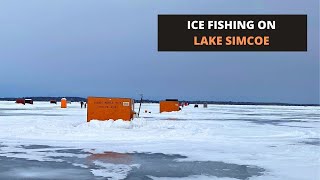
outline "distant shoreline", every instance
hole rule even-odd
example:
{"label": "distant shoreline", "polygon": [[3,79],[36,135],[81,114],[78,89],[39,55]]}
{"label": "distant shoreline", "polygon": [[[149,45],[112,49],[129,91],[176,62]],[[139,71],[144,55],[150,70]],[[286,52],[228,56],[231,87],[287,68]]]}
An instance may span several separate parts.
{"label": "distant shoreline", "polygon": [[[286,103],[279,103],[273,102],[275,103],[269,102],[243,102],[223,101],[204,101],[202,100],[196,101],[180,100],[180,102],[187,102],[191,104],[202,104],[204,103],[222,105],[267,105],[286,106],[320,106],[320,104],[304,104]],[[10,97],[8,98],[0,98],[0,101],[14,101],[19,98],[32,99],[35,101],[48,101],[53,100],[60,101],[61,99],[62,98],[66,98],[71,101],[74,102],[86,101],[86,98],[80,97]],[[159,103],[159,100],[149,100],[147,99],[142,101],[144,103]],[[139,100],[135,100],[136,103],[138,103],[141,101]]]}

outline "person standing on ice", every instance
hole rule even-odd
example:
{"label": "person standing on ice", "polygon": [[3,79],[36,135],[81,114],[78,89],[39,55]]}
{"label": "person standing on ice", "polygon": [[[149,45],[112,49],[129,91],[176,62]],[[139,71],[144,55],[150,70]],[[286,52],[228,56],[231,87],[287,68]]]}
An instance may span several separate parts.
{"label": "person standing on ice", "polygon": [[84,106],[84,108],[87,108],[87,103],[85,103]]}
{"label": "person standing on ice", "polygon": [[81,108],[83,108],[84,102],[82,101],[79,103],[81,104]]}

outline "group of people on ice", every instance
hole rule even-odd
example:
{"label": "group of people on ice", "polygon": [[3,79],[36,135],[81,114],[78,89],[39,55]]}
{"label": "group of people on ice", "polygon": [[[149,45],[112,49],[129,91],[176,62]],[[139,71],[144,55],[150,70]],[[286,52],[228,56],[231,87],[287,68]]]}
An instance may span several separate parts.
{"label": "group of people on ice", "polygon": [[81,108],[84,108],[82,107],[86,108],[87,107],[87,103],[82,101],[79,103],[81,104]]}

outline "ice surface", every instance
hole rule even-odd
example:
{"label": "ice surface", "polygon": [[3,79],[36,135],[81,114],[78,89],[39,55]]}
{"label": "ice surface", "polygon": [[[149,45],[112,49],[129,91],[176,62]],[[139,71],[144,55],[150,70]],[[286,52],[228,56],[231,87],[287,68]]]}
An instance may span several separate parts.
{"label": "ice surface", "polygon": [[94,164],[103,168],[99,169],[92,169],[91,171],[94,175],[99,176],[106,177],[111,180],[125,179],[129,173],[132,169],[132,167],[136,167],[139,168],[139,165],[134,164],[130,165],[122,164],[104,163],[99,161],[94,161]]}
{"label": "ice surface", "polygon": [[236,180],[238,179],[230,178],[218,178],[213,176],[209,176],[201,175],[199,176],[191,176],[180,178],[164,177],[160,178],[158,177],[148,176],[154,180]]}
{"label": "ice surface", "polygon": [[[184,108],[179,112],[159,114],[159,104],[143,104],[141,117],[131,122],[121,121],[92,121],[86,124],[86,109],[80,109],[80,104],[76,103],[69,104],[67,109],[62,109],[57,105],[41,102],[34,102],[34,105],[20,105],[13,102],[0,102],[0,156],[4,157],[49,162],[68,162],[68,158],[75,168],[85,168],[90,167],[82,162],[73,162],[77,159],[86,158],[91,153],[97,154],[107,152],[130,153],[150,153],[177,154],[187,157],[175,159],[179,162],[204,162],[208,161],[260,167],[264,169],[263,175],[247,177],[253,180],[318,180],[320,176],[320,161],[319,134],[320,122],[319,107],[273,106],[210,105],[206,108],[195,108],[191,105]],[[117,179],[129,177],[134,168],[132,164],[98,161],[106,166],[94,164],[93,172],[97,177],[111,175]],[[241,179],[229,176],[221,177],[205,174],[192,174],[182,179]],[[63,151],[63,149],[81,149],[84,153],[76,151]],[[152,179],[168,178],[164,173],[162,177],[148,176]],[[144,109],[152,112],[144,114]],[[21,177],[30,175],[22,173]],[[174,179],[180,177],[169,177]]]}

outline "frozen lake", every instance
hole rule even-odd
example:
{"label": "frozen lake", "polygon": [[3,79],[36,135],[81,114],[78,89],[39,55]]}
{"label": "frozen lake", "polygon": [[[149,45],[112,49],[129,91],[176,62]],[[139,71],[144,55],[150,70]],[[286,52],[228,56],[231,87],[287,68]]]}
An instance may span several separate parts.
{"label": "frozen lake", "polygon": [[[159,114],[159,104],[143,104],[141,118],[136,118],[133,122],[113,121],[96,121],[86,122],[86,109],[80,109],[80,104],[72,102],[67,109],[60,109],[58,105],[50,104],[46,102],[37,102],[33,105],[19,105],[12,102],[0,102],[0,179],[137,179],[179,179],[256,180],[318,180],[320,176],[320,107],[256,106],[210,105],[206,108],[195,108],[191,105],[183,108],[181,112]],[[144,114],[144,109],[152,112]]]}

